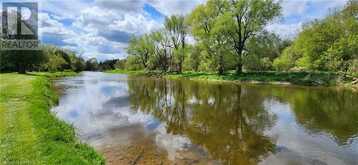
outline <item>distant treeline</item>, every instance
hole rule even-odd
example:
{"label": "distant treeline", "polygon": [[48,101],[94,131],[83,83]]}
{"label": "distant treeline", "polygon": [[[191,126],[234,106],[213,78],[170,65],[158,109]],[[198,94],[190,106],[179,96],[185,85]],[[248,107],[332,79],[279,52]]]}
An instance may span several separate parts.
{"label": "distant treeline", "polygon": [[99,62],[94,58],[86,60],[80,56],[76,56],[75,52],[53,46],[47,45],[42,45],[39,50],[0,50],[0,72],[17,72],[24,73],[27,71],[46,71],[50,72],[63,71],[73,71],[78,72],[86,70],[90,71],[103,70],[110,70],[116,68],[116,64],[118,60],[108,60],[103,62]]}
{"label": "distant treeline", "polygon": [[276,35],[265,30],[265,26],[281,15],[280,1],[270,0],[208,0],[205,4],[199,5],[188,16],[173,16],[166,18],[163,29],[140,36],[134,36],[131,40],[127,51],[129,55],[121,69],[136,70],[160,70],[164,72],[180,72],[184,70],[195,71],[214,71],[221,74],[226,71],[235,69],[237,73],[244,71],[323,71],[353,73],[358,74],[358,0],[350,0],[341,11],[333,11],[324,19],[314,21],[306,24],[298,35],[292,40],[283,40]]}

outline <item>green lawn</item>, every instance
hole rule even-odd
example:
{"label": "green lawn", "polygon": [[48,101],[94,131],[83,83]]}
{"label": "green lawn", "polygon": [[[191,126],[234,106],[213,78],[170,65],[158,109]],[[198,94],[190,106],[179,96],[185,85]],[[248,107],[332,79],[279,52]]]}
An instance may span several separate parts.
{"label": "green lawn", "polygon": [[[91,148],[86,145],[79,142],[76,138],[73,127],[57,119],[53,114],[49,112],[50,107],[57,101],[57,97],[51,87],[51,83],[48,77],[54,77],[47,73],[22,75],[13,73],[0,74],[0,164],[55,164],[71,164],[75,165],[86,164],[104,164],[104,159]],[[62,74],[55,74],[57,77]]]}

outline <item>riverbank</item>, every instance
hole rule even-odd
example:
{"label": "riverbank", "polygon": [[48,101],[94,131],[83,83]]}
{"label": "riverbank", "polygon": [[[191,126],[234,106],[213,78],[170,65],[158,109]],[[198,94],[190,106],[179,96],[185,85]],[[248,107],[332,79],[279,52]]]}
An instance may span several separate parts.
{"label": "riverbank", "polygon": [[71,72],[64,72],[60,73],[36,73],[22,74],[10,73],[0,74],[0,164],[71,164],[75,165],[80,164],[104,164],[104,159],[99,155],[89,146],[81,143],[76,137],[75,132],[73,127],[58,119],[50,112],[50,108],[58,101],[58,97],[54,91],[51,84],[50,78],[74,75],[77,73]]}
{"label": "riverbank", "polygon": [[358,89],[358,77],[329,72],[245,72],[240,74],[236,74],[233,72],[229,72],[222,75],[219,75],[215,73],[201,72],[184,72],[179,74],[177,73],[148,72],[143,71],[110,70],[112,71],[107,71],[107,73],[116,73],[127,74],[140,75],[155,76],[164,77],[172,79],[183,78],[195,80],[225,81],[230,81],[252,83],[275,84],[290,84],[310,86],[342,86],[355,89]]}

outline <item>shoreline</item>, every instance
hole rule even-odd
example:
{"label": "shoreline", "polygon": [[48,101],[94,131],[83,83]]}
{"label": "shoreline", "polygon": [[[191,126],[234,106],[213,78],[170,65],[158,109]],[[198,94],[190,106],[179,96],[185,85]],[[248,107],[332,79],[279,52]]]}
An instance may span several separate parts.
{"label": "shoreline", "polygon": [[58,78],[66,76],[73,76],[77,74],[73,72],[41,73],[35,73],[31,72],[27,74],[10,73],[0,74],[1,79],[0,90],[1,88],[0,103],[0,117],[4,122],[0,122],[0,163],[10,164],[14,163],[45,164],[104,164],[104,158],[90,146],[80,141],[75,134],[75,128],[71,125],[57,118],[49,109],[58,103],[58,95],[55,90],[53,85],[52,78]]}
{"label": "shoreline", "polygon": [[354,77],[350,76],[348,78],[343,76],[338,73],[324,72],[245,72],[239,75],[234,74],[236,73],[229,72],[222,75],[219,75],[215,73],[201,72],[194,72],[172,73],[166,73],[151,71],[145,71],[141,70],[137,71],[118,70],[103,71],[107,73],[120,74],[137,75],[141,76],[158,77],[166,78],[171,79],[185,79],[199,81],[222,82],[242,83],[255,84],[287,85],[295,85],[311,87],[333,87],[350,89],[358,92],[358,83],[354,82],[358,80],[358,77]]}

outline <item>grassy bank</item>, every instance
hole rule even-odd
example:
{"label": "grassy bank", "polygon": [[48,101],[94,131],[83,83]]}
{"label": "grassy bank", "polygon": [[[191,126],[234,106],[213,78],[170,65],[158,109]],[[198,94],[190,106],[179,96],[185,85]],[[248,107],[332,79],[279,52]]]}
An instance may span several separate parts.
{"label": "grassy bank", "polygon": [[108,73],[112,73],[123,74],[140,75],[143,75],[148,74],[153,72],[147,72],[143,70],[138,70],[134,71],[128,70],[121,70],[117,69],[115,70],[108,70],[104,72]]}
{"label": "grassy bank", "polygon": [[78,75],[78,73],[71,71],[66,71],[62,72],[52,72],[54,73],[48,72],[30,72],[26,74],[30,75],[39,76],[43,76],[49,78],[57,78],[61,77],[74,76]]}
{"label": "grassy bank", "polygon": [[76,138],[73,127],[56,118],[49,110],[57,101],[57,97],[53,90],[49,77],[53,77],[62,76],[75,73],[57,73],[53,74],[47,73],[30,73],[26,75],[11,73],[0,74],[0,164],[72,164],[76,165],[81,164],[104,164],[104,159],[88,146],[79,142]]}
{"label": "grassy bank", "polygon": [[201,72],[184,72],[179,74],[177,73],[148,72],[147,72],[139,71],[111,70],[107,73],[113,73],[132,74],[153,76],[157,76],[169,78],[173,79],[180,78],[184,78],[196,80],[226,81],[244,82],[257,83],[287,83],[299,85],[314,86],[324,86],[348,85],[357,86],[352,83],[358,79],[357,77],[347,75],[343,75],[338,73],[326,72],[245,72],[240,74],[236,74],[233,72],[229,72],[222,75],[219,75],[215,73]]}

